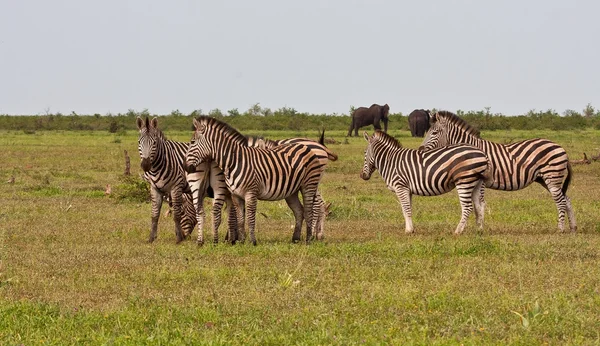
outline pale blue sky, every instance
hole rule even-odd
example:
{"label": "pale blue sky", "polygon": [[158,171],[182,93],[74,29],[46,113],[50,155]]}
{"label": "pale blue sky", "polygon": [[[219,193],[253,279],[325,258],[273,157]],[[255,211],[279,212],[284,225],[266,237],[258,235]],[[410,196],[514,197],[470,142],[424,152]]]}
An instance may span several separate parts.
{"label": "pale blue sky", "polygon": [[205,113],[212,108],[245,110],[255,103],[274,109],[285,106],[312,113],[346,113],[350,107],[389,103],[391,112],[407,113],[416,108],[431,108],[472,110],[490,106],[492,111],[508,114],[524,113],[531,109],[582,110],[588,102],[600,108],[600,44],[600,1],[511,0],[497,1],[301,0],[203,1],[111,0],[0,0],[0,114],[43,114],[46,108],[53,112],[89,114],[149,109],[151,113],[166,114],[175,109],[188,113],[200,107]]}

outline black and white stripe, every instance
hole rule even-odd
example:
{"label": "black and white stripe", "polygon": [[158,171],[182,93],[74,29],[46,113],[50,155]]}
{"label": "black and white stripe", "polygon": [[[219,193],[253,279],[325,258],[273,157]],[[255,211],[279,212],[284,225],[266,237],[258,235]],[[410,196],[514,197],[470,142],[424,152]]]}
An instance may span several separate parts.
{"label": "black and white stripe", "polygon": [[401,205],[405,221],[405,231],[411,234],[414,230],[412,220],[412,195],[429,196],[441,195],[456,188],[458,193],[462,211],[461,219],[455,231],[457,235],[463,231],[474,204],[477,223],[482,229],[485,203],[479,196],[482,184],[488,179],[488,159],[483,151],[468,145],[453,145],[425,152],[404,148],[392,137],[381,131],[376,131],[371,137],[365,131],[364,136],[368,144],[365,154],[364,164],[360,177],[367,181],[375,169],[379,171],[388,188],[395,193]]}
{"label": "black and white stripe", "polygon": [[439,111],[431,117],[431,126],[420,149],[426,150],[456,143],[467,143],[480,149],[488,155],[491,163],[493,183],[487,186],[495,190],[514,191],[522,189],[534,182],[539,183],[550,192],[558,210],[558,227],[560,231],[564,231],[565,211],[568,216],[571,231],[575,232],[577,228],[574,212],[569,198],[566,194],[572,175],[572,170],[565,149],[550,140],[538,138],[525,140],[507,145],[481,139],[479,133],[462,119],[449,111]]}
{"label": "black and white stripe", "polygon": [[228,236],[231,234],[237,235],[237,223],[235,210],[232,204],[231,195],[226,184],[223,172],[214,161],[207,161],[199,164],[196,167],[188,168],[187,180],[193,197],[193,204],[196,208],[195,213],[198,226],[198,233],[197,242],[200,246],[204,243],[203,230],[205,215],[203,203],[205,197],[213,198],[213,202],[211,210],[212,220],[213,243],[218,243],[218,229],[221,223],[221,211],[225,202],[228,210]]}
{"label": "black and white stripe", "polygon": [[[293,138],[277,140],[272,140],[259,137],[248,137],[248,145],[253,146],[271,149],[279,145],[288,144],[302,144],[308,146],[317,157],[322,165],[326,165],[330,161],[335,161],[338,159],[337,155],[327,148],[324,144],[324,130],[318,142],[305,138]],[[318,190],[315,197],[314,206],[315,212],[317,216],[316,225],[314,232],[316,240],[323,240],[325,237],[325,222],[327,211],[327,206],[324,201],[320,192]],[[295,216],[296,225],[294,233],[298,235],[302,226],[303,218],[302,206],[290,206]]]}
{"label": "black and white stripe", "polygon": [[[307,222],[307,240],[311,239],[316,220],[313,209],[316,191],[325,167],[307,145],[291,144],[280,145],[270,149],[248,146],[248,139],[227,124],[211,117],[202,116],[194,120],[195,133],[186,156],[186,166],[193,167],[204,161],[213,160],[223,171],[227,185],[231,193],[237,214],[239,237],[243,237],[243,208],[245,208],[251,242],[257,244],[254,232],[257,200],[276,200],[285,199],[289,206],[301,204],[297,193],[302,192],[304,217]],[[299,240],[299,235],[294,234],[294,240]]]}
{"label": "black and white stripe", "polygon": [[168,195],[172,206],[177,242],[181,242],[185,236],[181,226],[182,212],[182,192],[189,190],[183,167],[184,159],[189,143],[176,142],[167,139],[159,128],[157,118],[143,120],[139,116],[136,121],[139,132],[138,146],[144,178],[150,182],[152,207],[151,218],[151,228],[149,242],[153,242],[157,236],[158,222],[164,196]]}

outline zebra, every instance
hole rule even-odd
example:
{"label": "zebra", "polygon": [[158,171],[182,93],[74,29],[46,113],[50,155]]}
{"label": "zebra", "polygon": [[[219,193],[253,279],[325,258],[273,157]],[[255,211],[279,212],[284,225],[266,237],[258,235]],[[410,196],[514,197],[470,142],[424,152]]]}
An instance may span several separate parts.
{"label": "zebra", "polygon": [[[324,145],[324,130],[323,130],[318,142],[304,138],[293,138],[278,140],[272,140],[254,136],[248,138],[248,146],[255,146],[267,149],[272,149],[278,145],[289,144],[302,144],[308,146],[317,156],[322,164],[325,165],[330,161],[336,161],[339,157]],[[318,240],[324,240],[324,226],[326,215],[328,214],[330,204],[325,203],[319,191],[317,191],[315,198],[314,205],[317,215],[315,234],[315,238]],[[299,234],[303,220],[303,216],[302,207],[298,208],[293,208],[290,206],[295,217],[296,222],[294,234]]]}
{"label": "zebra", "polygon": [[[229,230],[226,236],[226,242],[230,233],[237,237],[237,223],[235,209],[232,205],[230,193],[225,182],[223,172],[214,161],[207,161],[201,163],[193,170],[186,177],[191,189],[197,216],[198,232],[197,242],[200,246],[204,243],[203,234],[203,228],[205,216],[203,205],[203,200],[206,194],[213,199],[212,214],[213,243],[218,243],[218,229],[221,222],[221,210],[225,202],[229,210],[228,217]],[[328,160],[337,161],[337,155],[325,147],[323,143],[318,143],[308,139],[293,138],[284,140],[268,140],[261,137],[247,136],[248,145],[265,149],[274,147],[281,144],[298,143],[303,143],[310,147],[326,164]],[[328,209],[319,193],[317,192],[314,206],[317,211],[316,239],[320,240],[324,239],[324,221]],[[303,206],[289,205],[296,218],[295,234],[300,234],[303,217]],[[324,136],[324,131],[319,141],[323,142]]]}
{"label": "zebra", "polygon": [[[307,222],[307,242],[312,238],[312,231],[315,227],[316,217],[313,207],[316,192],[325,167],[309,147],[302,144],[290,144],[280,145],[270,149],[248,146],[248,139],[229,125],[217,119],[205,116],[201,116],[193,120],[195,131],[186,155],[186,166],[193,167],[204,161],[213,160],[222,169],[237,212],[238,230],[241,241],[244,233],[243,207],[246,211],[250,240],[256,246],[255,227],[255,219],[257,200],[276,200],[285,199],[288,205],[296,207],[301,204],[297,192],[302,192],[304,217]],[[294,239],[299,238],[299,234],[294,234]],[[232,234],[229,239],[234,242]]]}
{"label": "zebra", "polygon": [[556,205],[558,212],[558,227],[560,232],[564,232],[565,211],[569,219],[570,230],[575,233],[577,229],[575,216],[570,199],[566,194],[572,177],[572,169],[565,150],[559,145],[547,139],[535,138],[509,144],[501,144],[481,139],[478,131],[456,115],[448,111],[439,111],[430,118],[431,126],[420,149],[426,150],[456,143],[466,143],[477,147],[486,153],[490,159],[493,182],[489,187],[497,190],[512,191],[521,190],[536,181],[549,191]]}
{"label": "zebra", "polygon": [[144,172],[144,179],[150,182],[152,207],[151,216],[151,229],[148,241],[153,242],[157,237],[158,222],[163,201],[165,194],[169,196],[173,211],[173,217],[175,224],[175,232],[177,239],[177,243],[183,241],[185,237],[181,227],[182,211],[182,195],[184,191],[189,191],[189,186],[186,180],[183,165],[185,154],[189,144],[168,140],[158,127],[158,121],[156,117],[152,119],[137,117],[136,122],[139,131],[138,148],[141,161],[141,167]]}
{"label": "zebra", "polygon": [[454,233],[458,234],[462,233],[474,204],[477,225],[482,229],[484,216],[485,202],[479,196],[481,184],[489,183],[488,160],[484,152],[474,147],[462,144],[449,146],[425,152],[412,149],[405,148],[393,137],[381,131],[377,131],[370,137],[366,131],[364,137],[368,144],[360,177],[366,181],[370,178],[375,169],[379,171],[388,188],[395,193],[401,205],[405,221],[405,233],[414,233],[412,218],[412,195],[429,196],[441,195],[457,188],[462,211],[462,217]]}

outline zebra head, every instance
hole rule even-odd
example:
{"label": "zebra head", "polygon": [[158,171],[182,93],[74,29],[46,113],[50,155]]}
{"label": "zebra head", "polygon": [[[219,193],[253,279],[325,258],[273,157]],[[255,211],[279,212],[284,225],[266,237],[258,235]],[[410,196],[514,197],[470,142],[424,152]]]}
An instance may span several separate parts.
{"label": "zebra head", "polygon": [[147,172],[151,170],[152,164],[156,157],[158,144],[164,139],[162,132],[158,128],[158,122],[156,117],[151,120],[147,117],[144,121],[140,116],[136,120],[137,126],[140,132],[138,143],[138,148],[141,160],[141,167],[144,172]]}
{"label": "zebra head", "polygon": [[430,117],[430,127],[419,150],[424,151],[449,145],[459,143],[471,143],[480,137],[480,132],[455,114],[448,111],[438,111]]}
{"label": "zebra head", "polygon": [[373,151],[373,136],[369,136],[365,130],[364,134],[364,138],[368,143],[367,149],[366,147],[365,154],[363,168],[359,176],[364,180],[369,180],[371,176],[375,169],[375,161]]}
{"label": "zebra head", "polygon": [[211,148],[208,146],[209,142],[206,137],[207,124],[202,120],[194,119],[193,118],[194,132],[186,153],[185,160],[185,168],[188,173],[193,173],[198,165],[211,159]]}
{"label": "zebra head", "polygon": [[437,112],[430,116],[430,127],[425,136],[424,140],[422,144],[418,149],[420,151],[426,151],[432,149],[441,147],[447,145],[447,131],[443,131],[448,127],[446,123],[445,118],[440,119]]}

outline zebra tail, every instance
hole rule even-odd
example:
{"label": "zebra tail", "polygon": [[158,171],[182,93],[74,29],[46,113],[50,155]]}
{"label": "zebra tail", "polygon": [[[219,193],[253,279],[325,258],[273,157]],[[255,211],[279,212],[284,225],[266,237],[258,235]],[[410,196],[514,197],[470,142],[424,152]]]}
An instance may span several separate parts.
{"label": "zebra tail", "polygon": [[484,186],[489,187],[493,185],[493,178],[491,161],[490,161],[488,157],[487,161],[487,165],[486,169],[483,173],[482,175]]}
{"label": "zebra tail", "polygon": [[321,133],[321,135],[318,142],[320,144],[324,147],[326,152],[328,156],[328,159],[332,161],[336,161],[338,158],[337,154],[336,154],[327,148],[324,142],[324,134],[325,130],[323,129]]}
{"label": "zebra tail", "polygon": [[325,138],[324,135],[325,130],[323,129],[322,131],[318,142],[322,145],[325,146],[324,139]]}
{"label": "zebra tail", "polygon": [[570,162],[568,162],[567,165],[567,175],[564,182],[562,187],[562,191],[563,195],[566,195],[571,179],[571,178],[573,174],[572,167]]}

